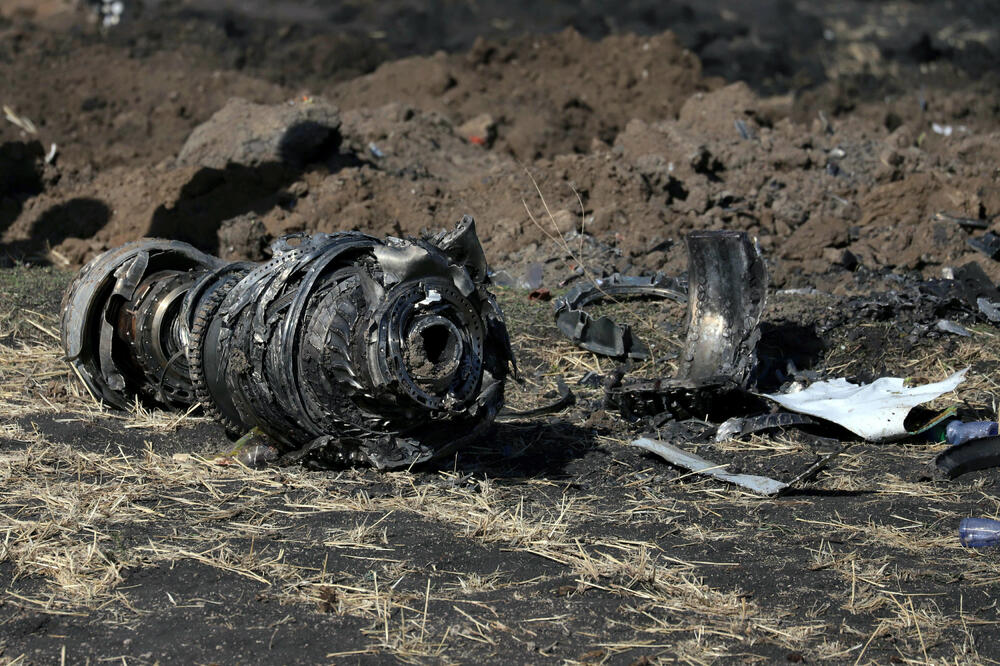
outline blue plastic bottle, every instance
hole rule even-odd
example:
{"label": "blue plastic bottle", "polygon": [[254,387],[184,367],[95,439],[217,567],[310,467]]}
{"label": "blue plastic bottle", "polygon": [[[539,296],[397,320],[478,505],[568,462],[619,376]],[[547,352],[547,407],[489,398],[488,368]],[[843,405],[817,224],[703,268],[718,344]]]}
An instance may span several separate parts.
{"label": "blue plastic bottle", "polygon": [[955,446],[974,439],[996,436],[998,435],[998,422],[978,421],[964,423],[958,420],[953,420],[946,425],[946,440],[950,445]]}
{"label": "blue plastic bottle", "polygon": [[996,546],[1000,545],[1000,521],[988,518],[979,518],[971,517],[962,519],[959,528],[959,538],[962,545],[966,547],[976,548]]}

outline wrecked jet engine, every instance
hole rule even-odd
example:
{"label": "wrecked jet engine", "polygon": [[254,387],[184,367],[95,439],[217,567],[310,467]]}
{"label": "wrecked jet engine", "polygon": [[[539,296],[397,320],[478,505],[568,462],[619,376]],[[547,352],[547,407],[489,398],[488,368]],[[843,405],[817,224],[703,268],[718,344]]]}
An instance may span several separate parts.
{"label": "wrecked jet engine", "polygon": [[381,469],[401,468],[448,454],[484,434],[503,405],[505,379],[514,361],[503,315],[487,286],[487,267],[472,217],[465,216],[455,229],[426,240],[377,239],[358,232],[288,236],[272,244],[272,258],[265,263],[226,263],[181,242],[147,238],[104,253],[87,264],[69,286],[62,301],[61,334],[66,357],[95,398],[122,409],[138,399],[184,410],[198,401],[234,435],[258,429],[290,456],[307,453],[320,464],[369,464]]}

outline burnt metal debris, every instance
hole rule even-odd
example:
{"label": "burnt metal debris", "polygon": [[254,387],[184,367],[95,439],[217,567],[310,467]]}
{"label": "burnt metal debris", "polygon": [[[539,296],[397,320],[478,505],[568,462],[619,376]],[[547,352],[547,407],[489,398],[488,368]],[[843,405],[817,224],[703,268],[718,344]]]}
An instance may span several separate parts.
{"label": "burnt metal debris", "polygon": [[689,258],[688,283],[687,338],[677,377],[670,379],[642,380],[625,383],[617,382],[607,388],[607,406],[618,409],[630,419],[669,413],[679,420],[697,416],[724,419],[736,414],[746,414],[759,404],[759,399],[749,393],[757,363],[756,347],[760,337],[759,321],[764,309],[768,278],[765,262],[745,231],[692,231],[686,239]]}
{"label": "burnt metal debris", "polygon": [[123,409],[138,399],[184,410],[198,401],[234,434],[259,429],[287,456],[308,456],[319,464],[368,464],[384,469],[407,467],[451,452],[486,433],[503,405],[505,379],[515,364],[503,315],[488,287],[487,266],[472,218],[466,215],[454,230],[426,239],[379,239],[357,232],[288,236],[272,244],[272,258],[264,263],[226,263],[179,241],[144,239],[104,253],[85,266],[64,294],[60,332],[67,359],[96,398]]}
{"label": "burnt metal debris", "polygon": [[606,317],[594,318],[583,309],[588,305],[606,299],[646,297],[668,298],[682,302],[687,301],[686,285],[683,281],[660,274],[650,277],[623,276],[616,273],[607,278],[601,278],[576,286],[554,302],[554,311],[557,325],[562,333],[582,348],[598,354],[614,357],[627,357],[640,360],[649,358],[649,350],[643,342],[636,338],[627,324],[621,325]]}
{"label": "burnt metal debris", "polygon": [[753,417],[733,417],[722,423],[718,428],[715,435],[715,442],[721,442],[729,439],[744,437],[752,434],[790,427],[797,427],[814,425],[818,422],[806,415],[789,412],[780,412],[769,414],[765,414]]}

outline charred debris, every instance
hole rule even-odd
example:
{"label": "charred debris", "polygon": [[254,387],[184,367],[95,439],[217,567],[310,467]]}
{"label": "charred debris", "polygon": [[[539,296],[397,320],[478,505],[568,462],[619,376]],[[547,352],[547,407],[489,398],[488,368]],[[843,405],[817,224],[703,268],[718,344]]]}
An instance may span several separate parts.
{"label": "charred debris", "polygon": [[382,469],[405,468],[447,454],[486,434],[503,404],[505,382],[514,362],[503,315],[487,286],[487,267],[472,217],[465,217],[454,230],[425,240],[379,239],[357,232],[288,236],[272,245],[272,258],[264,263],[226,263],[182,242],[144,239],[104,253],[87,264],[69,286],[63,298],[61,331],[66,357],[95,398],[125,409],[137,399],[185,411],[197,402],[234,434],[259,432],[284,455],[326,466],[362,464]]}
{"label": "charred debris", "polygon": [[[651,434],[631,442],[688,472],[710,476],[762,495],[783,495],[809,480],[844,451],[851,440],[884,441],[921,437],[955,445],[937,457],[937,476],[953,477],[970,470],[1000,465],[1000,447],[994,423],[961,423],[953,407],[914,423],[911,417],[917,407],[957,388],[966,375],[964,369],[939,382],[915,387],[906,386],[902,378],[884,377],[859,385],[840,378],[822,380],[813,372],[807,388],[797,378],[776,394],[760,390],[766,371],[757,353],[768,282],[765,262],[745,232],[698,231],[686,238],[689,264],[686,278],[624,276],[617,274],[576,287],[554,302],[554,319],[564,335],[583,349],[620,359],[624,364],[605,384],[605,404],[626,419],[668,436],[664,439]],[[644,297],[665,298],[687,303],[686,340],[676,377],[627,381],[629,363],[648,358],[650,349],[626,326],[606,317],[594,318],[583,309],[593,302]],[[786,481],[728,471],[727,467],[680,448],[678,442],[716,443],[761,432],[802,428],[815,446],[816,459]],[[938,312],[956,308],[981,314],[991,321],[997,291],[976,263],[952,270],[944,279],[927,281],[912,291],[876,295],[855,306],[860,310],[911,309],[921,299],[933,300]],[[951,326],[935,328],[950,332]]]}
{"label": "charred debris", "polygon": [[[380,469],[406,468],[452,453],[485,436],[503,409],[504,384],[515,365],[503,314],[488,287],[492,282],[472,219],[466,216],[453,231],[422,239],[374,238],[357,232],[291,236],[277,240],[267,263],[226,263],[179,242],[145,239],[108,252],[92,260],[69,286],[62,307],[62,339],[68,359],[95,398],[122,409],[139,400],[186,410],[199,403],[234,435],[255,440],[247,461],[302,460],[319,465],[370,465]],[[1000,443],[994,422],[962,424],[954,408],[908,419],[918,406],[959,387],[965,370],[932,384],[910,387],[901,378],[883,377],[857,385],[842,378],[822,379],[816,372],[794,374],[779,392],[767,393],[762,380],[767,370],[758,351],[768,283],[766,263],[750,236],[738,231],[696,231],[685,237],[689,268],[683,276],[611,276],[584,281],[553,301],[555,325],[568,340],[584,349],[621,360],[620,370],[603,380],[605,406],[647,431],[632,443],[689,472],[708,475],[763,495],[785,494],[808,482],[855,440],[882,441],[920,437],[954,445],[937,457],[935,476],[945,478],[1000,464]],[[676,377],[629,379],[630,364],[649,358],[651,351],[629,326],[585,311],[592,302],[637,298],[663,298],[687,304],[686,337]],[[784,481],[734,471],[677,446],[686,442],[712,442],[790,428],[806,432],[817,445],[815,460]],[[968,264],[939,279],[853,304],[876,318],[884,310],[912,308],[919,299],[933,299],[935,313],[962,312],[996,323],[1000,293],[976,264]],[[561,380],[556,402],[503,416],[521,418],[557,412],[575,403],[572,391]],[[526,286],[540,290],[540,274]]]}

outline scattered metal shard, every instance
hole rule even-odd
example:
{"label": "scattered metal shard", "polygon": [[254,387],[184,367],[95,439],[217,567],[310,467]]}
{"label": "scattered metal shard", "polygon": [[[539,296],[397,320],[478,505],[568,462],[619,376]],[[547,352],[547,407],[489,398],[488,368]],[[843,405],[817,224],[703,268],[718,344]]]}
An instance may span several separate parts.
{"label": "scattered metal shard", "polygon": [[290,236],[275,242],[268,263],[225,263],[181,242],[145,239],[102,254],[81,270],[64,295],[61,328],[67,359],[96,397],[124,409],[136,398],[182,409],[198,401],[230,430],[241,434],[257,427],[284,451],[309,451],[326,464],[368,464],[381,468],[405,467],[443,455],[484,434],[503,405],[504,381],[514,361],[502,312],[487,288],[485,257],[471,217],[466,217],[451,231],[427,240],[377,239],[358,232]]}
{"label": "scattered metal shard", "polygon": [[686,238],[689,257],[687,339],[678,374],[674,379],[642,380],[608,388],[607,397],[609,406],[619,408],[627,419],[668,412],[678,419],[695,417],[724,419],[735,414],[747,414],[758,401],[746,391],[756,367],[756,347],[760,336],[759,322],[765,306],[768,277],[765,262],[745,231],[693,231]]}
{"label": "scattered metal shard", "polygon": [[972,337],[972,332],[971,331],[957,323],[946,319],[939,319],[935,325],[935,329],[939,331],[965,337]]}
{"label": "scattered metal shard", "polygon": [[628,357],[641,360],[649,357],[649,350],[643,342],[634,336],[629,325],[619,325],[605,315],[595,319],[583,309],[588,305],[606,299],[627,299],[641,297],[667,298],[681,302],[687,301],[686,287],[682,281],[659,274],[650,277],[623,276],[617,273],[607,278],[601,278],[577,286],[553,302],[556,322],[561,332],[582,348],[598,354],[619,358]]}
{"label": "scattered metal shard", "polygon": [[985,220],[953,215],[942,211],[934,214],[933,219],[942,221],[954,223],[965,228],[982,229],[987,229],[991,220]]}
{"label": "scattered metal shard", "polygon": [[606,317],[594,318],[583,309],[589,304],[606,299],[649,297],[667,298],[688,303],[688,331],[687,346],[680,377],[696,384],[704,382],[715,376],[730,377],[743,384],[754,365],[756,343],[759,338],[758,322],[765,303],[767,274],[763,260],[744,231],[694,231],[686,237],[689,260],[689,286],[679,279],[657,274],[651,277],[624,276],[617,274],[575,287],[554,302],[554,313],[559,330],[580,347],[602,355],[643,360],[649,358],[649,350],[643,342],[635,337],[629,325],[621,325]]}
{"label": "scattered metal shard", "polygon": [[735,231],[697,231],[689,234],[686,239],[689,257],[689,295],[686,350],[683,356],[678,379],[697,385],[712,383],[722,376],[745,387],[756,364],[756,346],[760,337],[759,322],[765,305],[768,277],[764,261],[746,233]]}
{"label": "scattered metal shard", "polygon": [[715,442],[720,442],[757,433],[780,428],[811,425],[815,425],[817,421],[807,416],[795,413],[782,412],[771,414],[766,414],[754,417],[734,417],[727,420],[718,427],[715,437]]}
{"label": "scattered metal shard", "polygon": [[725,466],[714,463],[694,454],[682,450],[666,442],[644,438],[633,440],[632,445],[642,448],[655,454],[672,464],[697,474],[704,474],[742,487],[762,495],[771,496],[779,494],[787,488],[787,484],[768,477],[743,474],[734,474],[726,471]]}
{"label": "scattered metal shard", "polygon": [[804,470],[787,483],[768,477],[745,474],[735,474],[727,471],[726,466],[714,463],[694,454],[685,451],[664,441],[645,438],[633,440],[632,445],[650,451],[672,464],[695,473],[712,477],[744,488],[764,496],[780,496],[793,489],[803,482],[809,480],[843,452],[843,448],[825,455]]}
{"label": "scattered metal shard", "polygon": [[531,409],[518,411],[505,407],[500,414],[501,417],[523,418],[554,413],[561,411],[575,404],[577,399],[561,376],[556,379],[558,394],[557,399],[548,404],[539,406]]}

